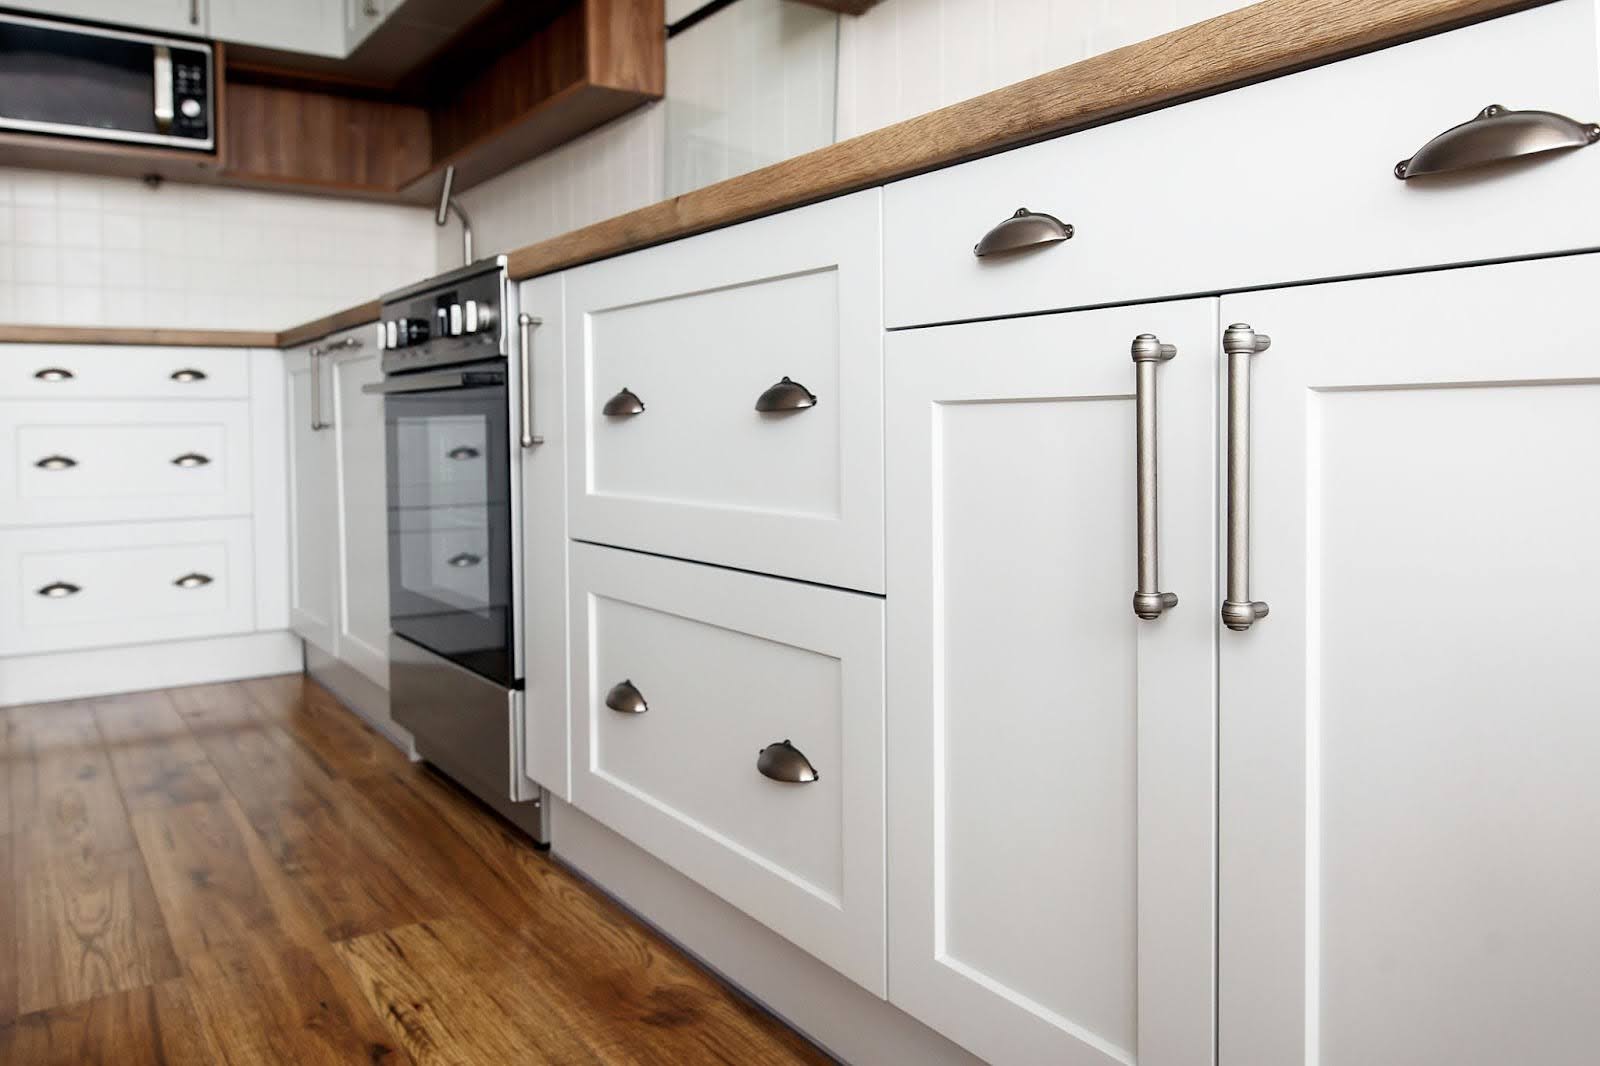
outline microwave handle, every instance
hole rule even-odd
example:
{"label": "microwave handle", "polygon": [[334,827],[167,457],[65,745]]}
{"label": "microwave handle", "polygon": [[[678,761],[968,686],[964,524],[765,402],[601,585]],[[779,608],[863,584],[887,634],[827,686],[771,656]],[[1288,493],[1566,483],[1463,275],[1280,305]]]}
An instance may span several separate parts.
{"label": "microwave handle", "polygon": [[174,119],[173,79],[172,62],[170,48],[165,45],[155,45],[153,49],[154,104],[153,111],[157,130],[162,133],[169,132]]}

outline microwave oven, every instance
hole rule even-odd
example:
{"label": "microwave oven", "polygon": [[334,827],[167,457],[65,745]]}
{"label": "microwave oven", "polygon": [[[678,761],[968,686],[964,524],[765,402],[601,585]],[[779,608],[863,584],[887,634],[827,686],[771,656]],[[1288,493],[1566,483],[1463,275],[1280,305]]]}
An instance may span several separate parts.
{"label": "microwave oven", "polygon": [[215,150],[213,49],[209,43],[0,13],[0,129],[174,147],[210,152]]}

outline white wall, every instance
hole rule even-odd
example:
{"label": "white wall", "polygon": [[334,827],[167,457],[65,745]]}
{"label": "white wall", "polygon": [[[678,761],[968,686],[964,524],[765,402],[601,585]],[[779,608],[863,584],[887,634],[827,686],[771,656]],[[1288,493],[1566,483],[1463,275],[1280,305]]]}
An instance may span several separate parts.
{"label": "white wall", "polygon": [[437,259],[429,212],[419,208],[171,183],[152,190],[138,180],[0,168],[0,323],[278,330],[360,302],[432,273]]}
{"label": "white wall", "polygon": [[[806,114],[804,102],[782,92],[786,82],[809,85],[819,101],[835,98],[834,134],[842,140],[1101,53],[1248,5],[1249,0],[886,0],[863,16],[839,18],[837,83],[830,85],[772,76],[775,87],[761,103],[775,114]],[[736,11],[747,7],[746,27],[759,6],[773,7],[779,0],[742,0],[669,41],[669,100],[621,118],[608,126],[465,193],[462,199],[473,216],[479,248],[486,255],[527,244],[661,200],[682,190],[686,175],[708,180],[739,173],[744,162],[770,156],[772,131],[743,117],[752,151],[726,151],[693,171],[686,163],[676,181],[669,180],[668,157],[683,157],[668,148],[665,116],[676,100],[752,99],[750,89],[731,90],[752,72],[774,68],[734,54],[748,40],[750,30],[731,42],[716,25],[733,26]],[[440,267],[455,266],[459,260],[459,238],[453,223],[438,241]],[[784,150],[803,151],[812,145],[818,124],[814,122],[787,142]],[[815,53],[815,24],[807,20],[793,47]],[[730,56],[720,83],[710,68],[721,56]],[[675,5],[678,17],[700,5],[686,0]],[[759,37],[769,51],[782,34]],[[738,136],[725,122],[719,135]]]}

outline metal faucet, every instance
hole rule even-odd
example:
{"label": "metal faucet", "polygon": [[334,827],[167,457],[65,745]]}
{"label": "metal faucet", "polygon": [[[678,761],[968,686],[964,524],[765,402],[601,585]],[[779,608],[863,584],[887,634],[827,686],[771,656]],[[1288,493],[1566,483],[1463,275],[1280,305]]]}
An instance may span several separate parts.
{"label": "metal faucet", "polygon": [[454,178],[454,165],[448,165],[445,170],[439,203],[436,215],[436,225],[441,227],[446,225],[449,213],[453,211],[461,223],[464,265],[469,265],[474,262],[473,232],[470,218],[460,204],[451,195]]}

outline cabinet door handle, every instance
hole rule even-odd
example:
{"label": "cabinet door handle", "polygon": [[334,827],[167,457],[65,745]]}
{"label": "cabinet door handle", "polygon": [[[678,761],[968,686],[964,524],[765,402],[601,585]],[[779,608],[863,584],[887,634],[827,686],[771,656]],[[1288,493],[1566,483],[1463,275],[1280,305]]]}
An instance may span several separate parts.
{"label": "cabinet door handle", "polygon": [[1584,147],[1600,140],[1600,124],[1584,124],[1558,113],[1534,110],[1511,110],[1499,105],[1489,105],[1472,118],[1433,137],[1411,157],[1396,164],[1393,174],[1401,180],[1461,170],[1501,161],[1559,150]]}
{"label": "cabinet door handle", "polygon": [[645,406],[642,400],[628,388],[624,388],[606,402],[602,409],[604,415],[610,417],[630,417],[644,412]]}
{"label": "cabinet door handle", "polygon": [[608,692],[605,698],[605,705],[614,711],[630,714],[642,714],[649,710],[648,702],[630,680],[625,680],[613,686]]}
{"label": "cabinet door handle", "polygon": [[169,376],[172,381],[180,383],[192,383],[206,380],[207,376],[203,371],[193,368],[181,368],[172,372]]}
{"label": "cabinet door handle", "polygon": [[69,597],[82,591],[80,586],[67,582],[55,582],[42,587],[36,591],[37,595],[47,598],[58,599]]}
{"label": "cabinet door handle", "polygon": [[804,386],[784,376],[781,381],[769,387],[758,398],[755,404],[755,410],[764,413],[781,413],[798,411],[814,407],[818,398]]}
{"label": "cabinet door handle", "polygon": [[49,471],[57,471],[69,469],[78,465],[77,461],[69,457],[57,454],[44,457],[36,461],[34,465],[41,469]]}
{"label": "cabinet door handle", "polygon": [[1075,231],[1074,227],[1047,213],[1031,211],[1024,207],[988,231],[974,247],[973,255],[983,257],[1061,242],[1073,238]]}
{"label": "cabinet door handle", "polygon": [[200,25],[200,0],[190,0],[189,11],[189,23],[194,26]]}
{"label": "cabinet door handle", "polygon": [[818,780],[820,775],[802,752],[785,739],[761,749],[758,755],[757,768],[763,775],[773,780],[788,783],[810,783]]}
{"label": "cabinet door handle", "polygon": [[482,561],[482,556],[471,552],[462,552],[452,556],[446,560],[448,565],[454,568],[465,568],[479,565]]}
{"label": "cabinet door handle", "polygon": [[209,575],[198,572],[192,572],[176,579],[173,583],[178,588],[187,590],[203,587],[212,583],[214,579]]}
{"label": "cabinet door handle", "polygon": [[1132,342],[1132,357],[1136,371],[1137,584],[1133,599],[1134,614],[1141,619],[1154,620],[1179,603],[1176,593],[1160,592],[1159,557],[1158,486],[1157,472],[1158,448],[1157,367],[1177,355],[1176,345],[1161,343],[1154,334],[1140,334]]}
{"label": "cabinet door handle", "polygon": [[469,446],[463,445],[451,449],[446,454],[449,459],[459,461],[464,461],[474,459],[479,457],[481,453],[477,448]]}
{"label": "cabinet door handle", "polygon": [[1226,596],[1221,608],[1222,621],[1230,630],[1245,631],[1256,621],[1269,615],[1268,603],[1250,598],[1250,411],[1251,357],[1270,348],[1270,337],[1255,332],[1248,324],[1231,324],[1225,332],[1223,344],[1228,366],[1227,525]]}
{"label": "cabinet door handle", "polygon": [[522,448],[527,449],[544,442],[544,438],[534,432],[534,394],[532,349],[534,328],[543,324],[541,319],[525,312],[519,315],[520,339],[519,361],[520,381],[520,442]]}
{"label": "cabinet door handle", "polygon": [[172,459],[170,463],[181,468],[193,468],[207,465],[212,461],[207,457],[198,453],[191,452],[182,454]]}
{"label": "cabinet door handle", "polygon": [[76,375],[69,369],[58,367],[48,367],[37,370],[33,375],[36,379],[47,382],[59,382],[74,379]]}
{"label": "cabinet door handle", "polygon": [[321,359],[324,351],[319,347],[313,346],[308,353],[310,374],[311,430],[318,431],[327,428],[327,423],[322,420]]}

